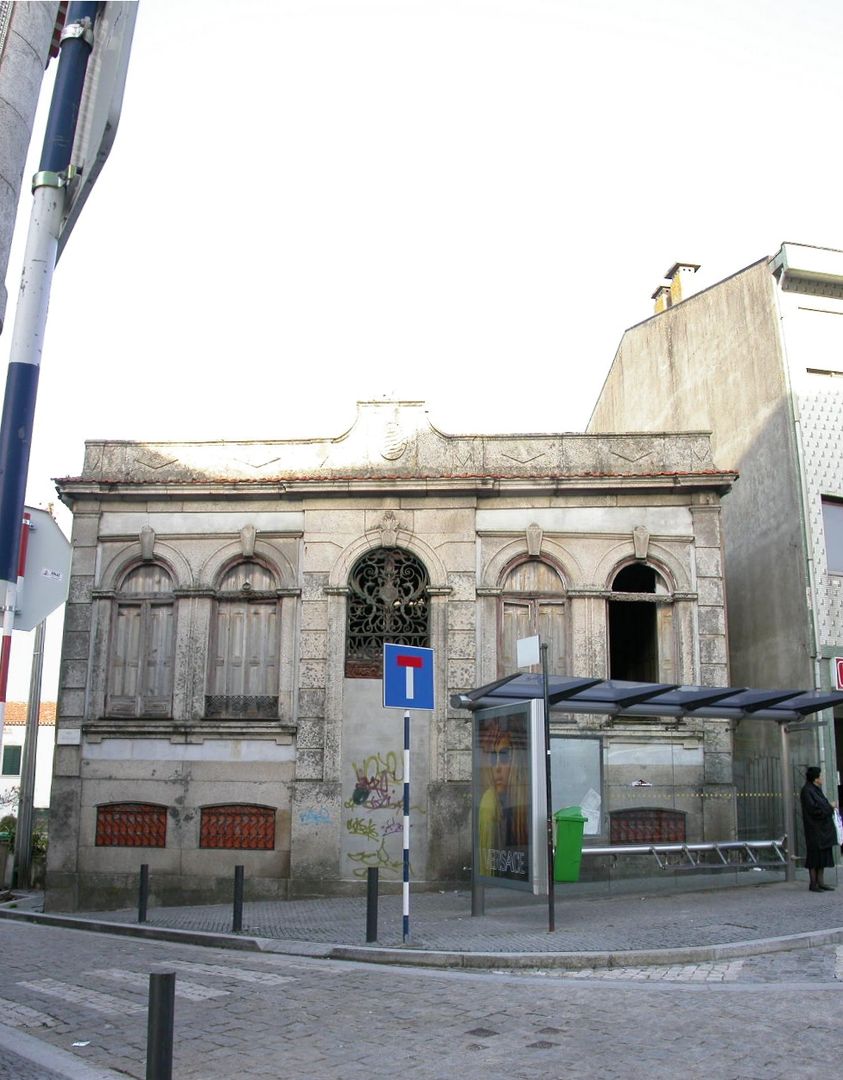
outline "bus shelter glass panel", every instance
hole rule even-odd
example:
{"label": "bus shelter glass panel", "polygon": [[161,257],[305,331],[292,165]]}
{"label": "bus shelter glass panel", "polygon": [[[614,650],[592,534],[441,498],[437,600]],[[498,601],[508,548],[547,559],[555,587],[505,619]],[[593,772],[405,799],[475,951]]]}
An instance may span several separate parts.
{"label": "bus shelter glass panel", "polygon": [[475,878],[481,883],[528,890],[537,894],[545,893],[547,888],[546,840],[546,792],[544,774],[544,733],[540,702],[528,701],[477,711],[474,715],[473,738],[473,862]]}
{"label": "bus shelter glass panel", "polygon": [[602,744],[600,738],[556,736],[551,735],[551,771],[553,811],[578,805],[587,819],[584,825],[584,837],[599,837],[603,831],[603,817]]}

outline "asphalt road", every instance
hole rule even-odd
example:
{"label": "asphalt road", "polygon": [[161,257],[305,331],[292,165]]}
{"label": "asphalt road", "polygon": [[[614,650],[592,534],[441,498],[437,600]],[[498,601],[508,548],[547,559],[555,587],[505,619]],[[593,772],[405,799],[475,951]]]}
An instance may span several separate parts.
{"label": "asphalt road", "polygon": [[145,1075],[149,972],[176,971],[174,1078],[181,1080],[388,1078],[395,1077],[523,1080],[597,1076],[603,1078],[704,1077],[708,1080],[770,1080],[835,1074],[843,1049],[843,945],[684,965],[570,972],[458,971],[381,966],[271,954],[247,953],[117,937],[17,922],[0,922],[0,1080],[90,1080]]}

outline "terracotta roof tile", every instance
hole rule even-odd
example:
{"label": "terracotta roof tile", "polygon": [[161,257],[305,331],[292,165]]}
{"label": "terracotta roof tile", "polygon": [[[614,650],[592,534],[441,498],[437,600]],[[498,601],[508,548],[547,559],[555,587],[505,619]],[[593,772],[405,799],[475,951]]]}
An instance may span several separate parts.
{"label": "terracotta roof tile", "polygon": [[[5,707],[4,723],[13,726],[25,726],[27,711],[27,703],[18,701],[8,701]],[[40,706],[39,726],[55,726],[56,720],[56,702],[42,702]]]}

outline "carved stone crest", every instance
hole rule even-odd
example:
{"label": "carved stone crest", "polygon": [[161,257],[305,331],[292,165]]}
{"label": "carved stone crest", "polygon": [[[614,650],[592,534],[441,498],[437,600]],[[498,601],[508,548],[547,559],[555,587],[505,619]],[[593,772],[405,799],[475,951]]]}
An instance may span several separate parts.
{"label": "carved stone crest", "polygon": [[402,432],[399,423],[394,420],[387,423],[385,427],[381,455],[384,459],[390,461],[399,459],[405,452],[407,445],[407,438]]}
{"label": "carved stone crest", "polygon": [[394,512],[390,510],[386,512],[380,526],[381,538],[381,546],[389,548],[397,546],[397,534],[401,526]]}

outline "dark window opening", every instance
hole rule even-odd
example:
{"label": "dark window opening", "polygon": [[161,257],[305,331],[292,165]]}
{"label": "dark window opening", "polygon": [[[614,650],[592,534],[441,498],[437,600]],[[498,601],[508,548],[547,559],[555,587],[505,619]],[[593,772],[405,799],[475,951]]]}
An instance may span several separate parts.
{"label": "dark window opening", "polygon": [[843,574],[843,500],[822,498],[823,527],[825,536],[825,544],[827,567],[829,573]]}
{"label": "dark window opening", "polygon": [[658,682],[658,657],[656,623],[656,605],[645,602],[611,603],[609,611],[610,666],[609,675],[611,679],[647,682]]}
{"label": "dark window opening", "polygon": [[3,748],[2,767],[2,775],[10,775],[15,776],[21,774],[21,765],[22,747],[18,746],[8,746]]}
{"label": "dark window opening", "polygon": [[382,656],[384,643],[425,647],[429,646],[429,607],[427,595],[429,580],[426,568],[410,553],[400,548],[382,548],[369,552],[357,561],[350,574],[347,614],[346,656],[345,673],[348,678],[382,678]]}
{"label": "dark window opening", "polygon": [[616,592],[656,593],[656,572],[648,565],[641,563],[633,563],[620,570],[614,579],[612,589]]}
{"label": "dark window opening", "polygon": [[[656,604],[645,600],[612,599],[609,605],[609,678],[632,681],[657,682],[659,677],[658,612]],[[614,578],[611,591],[616,594],[656,594],[658,577],[653,568],[643,563],[635,562],[621,569]]]}

